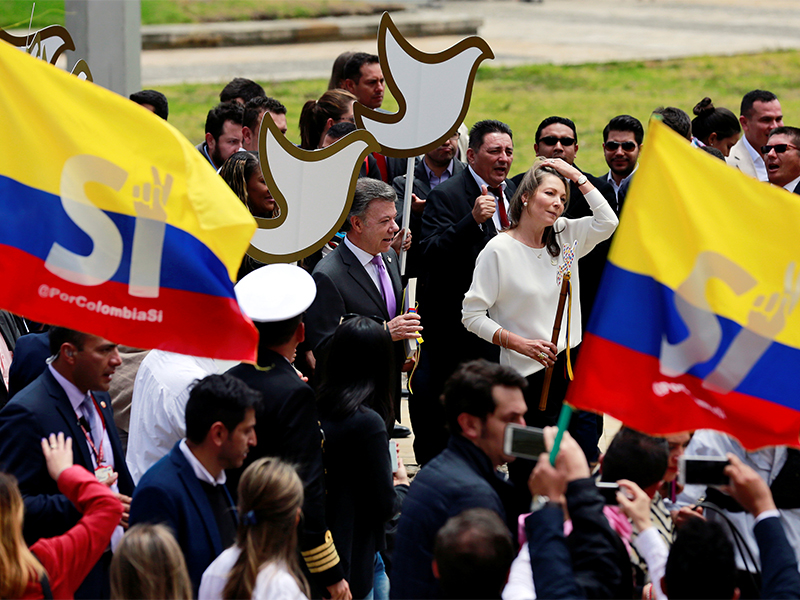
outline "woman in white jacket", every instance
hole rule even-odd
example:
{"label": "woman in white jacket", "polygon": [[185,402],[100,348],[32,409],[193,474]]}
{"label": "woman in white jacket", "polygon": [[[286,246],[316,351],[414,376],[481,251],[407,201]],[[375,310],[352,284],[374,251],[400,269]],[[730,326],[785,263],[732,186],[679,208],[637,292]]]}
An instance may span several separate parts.
{"label": "woman in white jacket", "polygon": [[[525,393],[528,409],[526,420],[529,425],[540,427],[555,424],[566,392],[568,380],[564,373],[568,313],[566,309],[557,346],[550,342],[564,272],[571,271],[572,299],[569,347],[576,348],[581,340],[580,286],[578,260],[613,233],[619,220],[604,198],[579,170],[560,159],[544,159],[536,162],[526,174],[510,203],[510,227],[493,238],[478,257],[471,286],[463,302],[463,323],[470,331],[501,347],[500,363],[514,368],[529,380]],[[577,184],[593,211],[593,215],[577,219],[562,218],[568,201],[569,185],[567,179]],[[545,369],[555,364],[546,411],[538,409]]]}

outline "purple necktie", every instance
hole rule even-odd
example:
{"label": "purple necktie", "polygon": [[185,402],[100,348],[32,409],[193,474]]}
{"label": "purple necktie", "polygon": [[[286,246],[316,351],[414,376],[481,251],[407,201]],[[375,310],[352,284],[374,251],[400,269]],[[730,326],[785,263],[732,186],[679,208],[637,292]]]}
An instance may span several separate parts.
{"label": "purple necktie", "polygon": [[396,315],[396,301],[392,284],[381,255],[374,256],[371,262],[375,265],[378,271],[380,285],[382,293],[390,319],[394,318]]}

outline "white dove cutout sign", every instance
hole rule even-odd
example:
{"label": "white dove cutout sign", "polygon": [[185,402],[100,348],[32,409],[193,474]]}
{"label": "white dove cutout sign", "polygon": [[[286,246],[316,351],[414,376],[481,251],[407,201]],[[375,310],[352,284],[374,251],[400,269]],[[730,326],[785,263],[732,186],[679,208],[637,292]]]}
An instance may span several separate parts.
{"label": "white dove cutout sign", "polygon": [[[13,46],[17,47],[29,54],[55,66],[61,54],[68,50],[72,51],[76,49],[73,39],[66,28],[60,25],[52,25],[25,36],[16,36],[0,28],[0,40],[7,42]],[[91,72],[85,60],[80,59],[75,65],[71,73],[83,80],[93,81]]]}
{"label": "white dove cutout sign", "polygon": [[383,113],[369,109],[357,102],[354,106],[354,114],[357,126],[370,132],[382,147],[381,152],[387,156],[400,157],[416,156],[434,149],[449,138],[466,117],[479,64],[485,59],[493,59],[494,55],[486,42],[478,37],[469,37],[448,49],[436,54],[423,53],[404,39],[388,14],[384,12],[379,26],[378,51],[380,62],[387,85],[400,106],[397,113]]}
{"label": "white dove cutout sign", "polygon": [[[273,219],[256,218],[258,229],[253,236],[248,256],[266,263],[297,261],[308,256],[325,245],[339,229],[349,213],[359,170],[368,153],[379,151],[388,156],[409,158],[409,181],[413,174],[413,157],[436,148],[453,134],[466,117],[479,62],[494,55],[485,40],[472,36],[437,54],[425,54],[406,42],[387,12],[383,14],[378,32],[378,54],[387,85],[400,106],[397,113],[378,113],[356,102],[354,109],[357,130],[324,149],[311,151],[302,150],[291,144],[277,128],[269,113],[265,113],[260,131],[259,150],[261,168],[268,187],[280,209],[280,216]],[[406,188],[403,222],[406,229],[410,210],[410,191],[413,187],[410,182]]]}
{"label": "white dove cutout sign", "polygon": [[272,219],[256,218],[258,228],[253,236],[248,254],[257,260],[268,263],[297,261],[308,256],[326,244],[338,230],[349,212],[360,165],[368,154],[379,149],[373,137],[364,131],[353,132],[325,149],[313,151],[302,150],[289,142],[275,124],[269,113],[265,113],[260,130],[259,149],[260,163],[267,186],[280,209],[280,216]]}

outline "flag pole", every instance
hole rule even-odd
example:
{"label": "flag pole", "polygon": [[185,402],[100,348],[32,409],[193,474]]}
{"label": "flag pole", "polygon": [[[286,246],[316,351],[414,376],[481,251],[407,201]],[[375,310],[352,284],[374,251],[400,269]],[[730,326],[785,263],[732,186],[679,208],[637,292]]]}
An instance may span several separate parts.
{"label": "flag pole", "polygon": [[[409,235],[411,207],[412,202],[411,197],[413,189],[415,164],[415,157],[411,156],[407,160],[406,182],[403,203],[403,209],[401,223],[401,227],[404,231],[404,237],[403,241],[405,242],[405,237]],[[407,256],[407,252],[401,248],[400,255],[400,270],[401,276],[405,275]]]}
{"label": "flag pole", "polygon": [[[551,341],[557,347],[563,316],[564,309],[569,291],[571,273],[568,270],[563,277],[557,310],[552,334]],[[546,408],[550,384],[554,367],[554,365],[546,368],[541,395],[538,409],[543,412]]]}

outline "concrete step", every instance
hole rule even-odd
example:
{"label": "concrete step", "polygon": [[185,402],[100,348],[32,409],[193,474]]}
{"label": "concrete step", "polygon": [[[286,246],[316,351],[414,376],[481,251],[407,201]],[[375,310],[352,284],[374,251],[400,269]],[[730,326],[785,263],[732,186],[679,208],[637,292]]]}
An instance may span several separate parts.
{"label": "concrete step", "polygon": [[[375,38],[381,15],[368,15],[267,21],[158,25],[148,25],[141,28],[143,50],[181,48],[199,48],[303,43],[371,39]],[[419,37],[453,35],[475,35],[483,24],[483,19],[474,15],[408,11],[392,12],[393,20],[405,37]]]}

